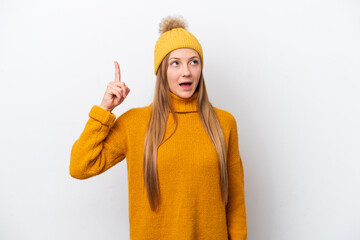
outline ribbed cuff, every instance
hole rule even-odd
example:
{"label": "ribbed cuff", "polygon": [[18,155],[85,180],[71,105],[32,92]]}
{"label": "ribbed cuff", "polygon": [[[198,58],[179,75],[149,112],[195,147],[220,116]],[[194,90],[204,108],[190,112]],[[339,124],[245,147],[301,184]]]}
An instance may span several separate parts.
{"label": "ribbed cuff", "polygon": [[90,117],[100,122],[105,125],[110,127],[113,125],[116,118],[116,116],[112,113],[96,105],[94,105],[89,113],[89,117]]}

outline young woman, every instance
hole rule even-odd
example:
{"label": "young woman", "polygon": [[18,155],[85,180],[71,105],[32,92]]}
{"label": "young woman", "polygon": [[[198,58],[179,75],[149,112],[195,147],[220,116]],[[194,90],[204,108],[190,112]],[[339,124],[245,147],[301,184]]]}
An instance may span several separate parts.
{"label": "young woman", "polygon": [[73,178],[85,179],[102,173],[121,161],[127,158],[129,205],[130,239],[134,240],[153,239],[168,239],[185,240],[212,239],[221,240],[230,239],[243,240],[247,238],[247,227],[244,188],[244,175],[242,162],[239,152],[236,120],[229,112],[213,107],[208,98],[202,71],[204,62],[202,48],[195,36],[186,30],[185,22],[179,17],[166,17],[160,24],[160,36],[155,46],[154,71],[157,78],[153,102],[148,106],[130,109],[117,118],[111,111],[124,101],[130,90],[121,80],[119,64],[115,62],[115,81],[109,83],[101,104],[93,106],[89,114],[89,119],[80,137],[74,144],[71,151],[70,173]]}

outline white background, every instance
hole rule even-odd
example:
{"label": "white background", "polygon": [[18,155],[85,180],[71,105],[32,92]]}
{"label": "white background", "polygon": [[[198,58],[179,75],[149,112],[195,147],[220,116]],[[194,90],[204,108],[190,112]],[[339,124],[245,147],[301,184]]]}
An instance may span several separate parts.
{"label": "white background", "polygon": [[0,144],[1,148],[0,187],[0,240],[25,239],[88,239],[129,239],[127,173],[125,160],[101,175],[85,180],[74,179],[69,174],[70,152],[72,145],[82,132],[92,106],[100,103],[108,83],[114,80],[114,59],[119,62],[123,80],[131,88],[130,96],[113,112],[118,116],[126,110],[150,104],[154,93],[153,53],[161,19],[167,15],[180,14],[188,21],[190,31],[199,39],[204,51],[204,74],[210,99],[214,106],[230,111],[237,119],[240,151],[244,166],[249,240],[319,240],[360,240],[360,110],[360,2],[353,0],[312,0],[290,1],[283,0],[227,1],[94,1],[0,0],[0,101],[1,125]]}

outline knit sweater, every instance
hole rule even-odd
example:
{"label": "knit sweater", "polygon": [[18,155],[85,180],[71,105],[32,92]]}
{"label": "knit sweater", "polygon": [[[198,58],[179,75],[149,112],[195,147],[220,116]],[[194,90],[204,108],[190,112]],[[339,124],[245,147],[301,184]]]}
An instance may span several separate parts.
{"label": "knit sweater", "polygon": [[[157,166],[161,203],[157,212],[153,212],[148,201],[143,176],[143,155],[145,134],[150,117],[151,105],[130,109],[117,118],[114,114],[94,105],[89,114],[89,118],[83,131],[72,147],[70,165],[70,176],[79,179],[85,179],[102,173],[126,158],[128,178],[130,240],[158,240],[162,239],[171,240],[223,240],[227,239],[236,240],[245,240],[247,236],[247,227],[244,188],[244,174],[242,162],[239,152],[236,120],[229,112],[214,107],[224,133],[227,158],[229,200],[227,206],[222,202],[219,178],[218,157],[215,148],[201,122],[197,109],[196,100],[197,92],[191,97],[187,99],[181,98],[170,92],[170,99],[177,118],[177,127],[175,133],[158,148]],[[173,114],[169,114],[166,127],[165,139],[173,132],[174,126]]]}

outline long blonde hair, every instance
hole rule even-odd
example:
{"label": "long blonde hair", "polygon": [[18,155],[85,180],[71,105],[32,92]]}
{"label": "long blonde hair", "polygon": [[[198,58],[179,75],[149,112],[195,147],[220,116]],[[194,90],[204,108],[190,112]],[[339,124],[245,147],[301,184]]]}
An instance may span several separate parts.
{"label": "long blonde hair", "polygon": [[[147,128],[144,145],[143,166],[144,185],[146,186],[147,194],[150,206],[154,212],[160,204],[160,196],[158,180],[157,165],[157,151],[161,144],[167,140],[162,138],[164,138],[166,127],[166,123],[169,113],[169,109],[175,121],[175,126],[173,132],[167,139],[175,132],[177,125],[176,115],[171,104],[169,92],[170,90],[168,85],[167,76],[168,61],[170,53],[168,53],[161,63],[157,72],[157,77],[154,98],[152,105],[150,119]],[[202,72],[200,78],[196,91],[198,92],[197,101],[197,105],[199,116],[204,127],[212,142],[216,149],[219,161],[219,171],[220,175],[219,182],[221,189],[222,202],[227,205],[228,199],[228,181],[226,151],[224,137],[220,123],[214,109],[209,101]]]}

